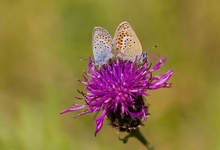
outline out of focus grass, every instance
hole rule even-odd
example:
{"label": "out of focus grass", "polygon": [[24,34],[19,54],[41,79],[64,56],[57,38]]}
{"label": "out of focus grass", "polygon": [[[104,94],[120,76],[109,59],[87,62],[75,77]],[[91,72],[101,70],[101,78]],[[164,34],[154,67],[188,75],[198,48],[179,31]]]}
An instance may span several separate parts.
{"label": "out of focus grass", "polygon": [[[84,116],[76,119],[72,119],[73,114],[59,115],[60,111],[69,107],[77,100],[73,97],[78,95],[76,89],[85,89],[74,79],[78,78],[82,79],[81,72],[87,68],[87,61],[80,61],[80,58],[87,58],[92,55],[91,42],[91,34],[94,26],[102,26],[113,35],[116,28],[119,23],[126,20],[133,26],[142,44],[143,49],[151,55],[159,53],[163,56],[170,55],[168,60],[162,71],[172,68],[175,72],[172,78],[173,88],[150,92],[151,96],[147,98],[150,105],[151,116],[141,130],[156,149],[173,150],[197,149],[202,150],[215,150],[220,148],[220,121],[219,117],[220,111],[220,82],[219,78],[220,70],[220,25],[220,4],[218,0],[206,1],[189,0],[185,1],[142,0],[138,1],[122,0],[103,1],[99,0],[91,1],[54,1],[2,0],[0,4],[0,150],[49,150],[78,149],[103,150],[118,149],[122,150],[145,149],[136,139],[130,139],[126,146],[119,141],[115,131],[106,123],[95,139],[93,134],[95,129],[93,115]],[[156,49],[148,50],[155,45],[159,45]]]}

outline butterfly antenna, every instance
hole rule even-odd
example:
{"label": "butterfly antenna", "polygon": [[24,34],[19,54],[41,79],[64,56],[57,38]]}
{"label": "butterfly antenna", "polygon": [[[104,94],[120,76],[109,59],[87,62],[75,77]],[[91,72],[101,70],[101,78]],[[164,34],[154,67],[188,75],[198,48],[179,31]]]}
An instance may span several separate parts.
{"label": "butterfly antenna", "polygon": [[154,50],[152,49],[159,47],[156,45],[152,47],[148,50]]}
{"label": "butterfly antenna", "polygon": [[84,61],[89,59],[88,58],[80,58],[80,61]]}

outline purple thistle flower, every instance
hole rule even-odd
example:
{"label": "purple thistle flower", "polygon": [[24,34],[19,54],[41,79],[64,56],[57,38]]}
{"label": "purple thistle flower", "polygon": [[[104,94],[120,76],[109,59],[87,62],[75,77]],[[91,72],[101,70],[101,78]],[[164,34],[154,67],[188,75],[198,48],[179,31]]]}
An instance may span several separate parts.
{"label": "purple thistle flower", "polygon": [[128,132],[135,129],[141,125],[143,125],[142,123],[147,117],[149,115],[148,110],[148,106],[145,102],[144,96],[150,96],[147,94],[147,90],[156,90],[160,88],[164,88],[171,87],[171,84],[167,83],[167,82],[173,73],[172,69],[165,73],[159,75],[153,76],[152,73],[158,69],[164,64],[168,57],[162,58],[158,55],[159,61],[154,57],[152,57],[156,64],[152,68],[152,64],[149,64],[147,55],[142,61],[135,61],[123,60],[119,58],[114,59],[110,59],[107,63],[99,67],[94,65],[92,60],[90,57],[88,68],[88,72],[84,72],[83,76],[85,81],[78,80],[86,86],[86,92],[78,91],[84,98],[77,98],[85,100],[85,104],[74,104],[72,108],[63,111],[61,114],[65,113],[79,110],[86,107],[85,111],[75,116],[76,117],[89,113],[100,112],[101,114],[96,120],[96,128],[95,135],[100,131],[103,125],[104,119],[106,116],[113,127],[115,127],[120,131],[126,131]]}

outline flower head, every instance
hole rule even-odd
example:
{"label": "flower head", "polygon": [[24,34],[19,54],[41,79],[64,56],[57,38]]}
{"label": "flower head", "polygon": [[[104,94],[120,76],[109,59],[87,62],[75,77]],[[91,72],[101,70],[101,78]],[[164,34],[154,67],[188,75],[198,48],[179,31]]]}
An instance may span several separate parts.
{"label": "flower head", "polygon": [[148,113],[148,106],[145,101],[144,96],[149,96],[147,93],[148,90],[156,90],[156,89],[169,87],[172,85],[167,82],[173,73],[171,69],[167,72],[159,75],[153,76],[153,72],[160,68],[164,64],[168,57],[162,58],[158,55],[159,61],[154,57],[152,58],[155,62],[154,66],[148,62],[148,58],[145,54],[146,57],[142,58],[142,61],[137,59],[134,61],[124,60],[120,58],[114,58],[110,59],[107,63],[101,66],[94,66],[92,59],[89,60],[88,71],[83,73],[84,81],[78,80],[84,84],[86,88],[85,92],[81,91],[78,91],[83,97],[85,104],[74,104],[72,108],[63,111],[61,114],[69,112],[76,111],[81,109],[86,108],[83,112],[75,116],[76,117],[86,114],[96,112],[100,112],[100,116],[96,120],[96,128],[95,135],[99,132],[103,125],[104,119],[106,116],[113,127],[115,127],[120,131],[130,131],[136,129],[138,126],[143,125],[143,121],[147,119]]}

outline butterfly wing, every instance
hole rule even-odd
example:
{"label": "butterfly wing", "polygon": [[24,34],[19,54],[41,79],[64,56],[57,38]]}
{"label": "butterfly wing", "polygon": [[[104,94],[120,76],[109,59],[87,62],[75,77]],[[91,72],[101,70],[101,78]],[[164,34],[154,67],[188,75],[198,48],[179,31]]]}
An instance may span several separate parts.
{"label": "butterfly wing", "polygon": [[136,34],[129,23],[125,21],[120,24],[119,25],[116,30],[115,33],[113,40],[114,44],[114,48],[117,53],[117,56],[127,60],[132,60],[133,62],[136,58],[136,56],[140,56],[142,53],[142,47],[140,42]]}
{"label": "butterfly wing", "polygon": [[92,45],[95,62],[95,65],[101,65],[106,63],[109,59],[113,57],[112,46],[113,48],[113,42],[111,37],[109,33],[103,28],[99,27],[95,27],[93,31],[92,38]]}

